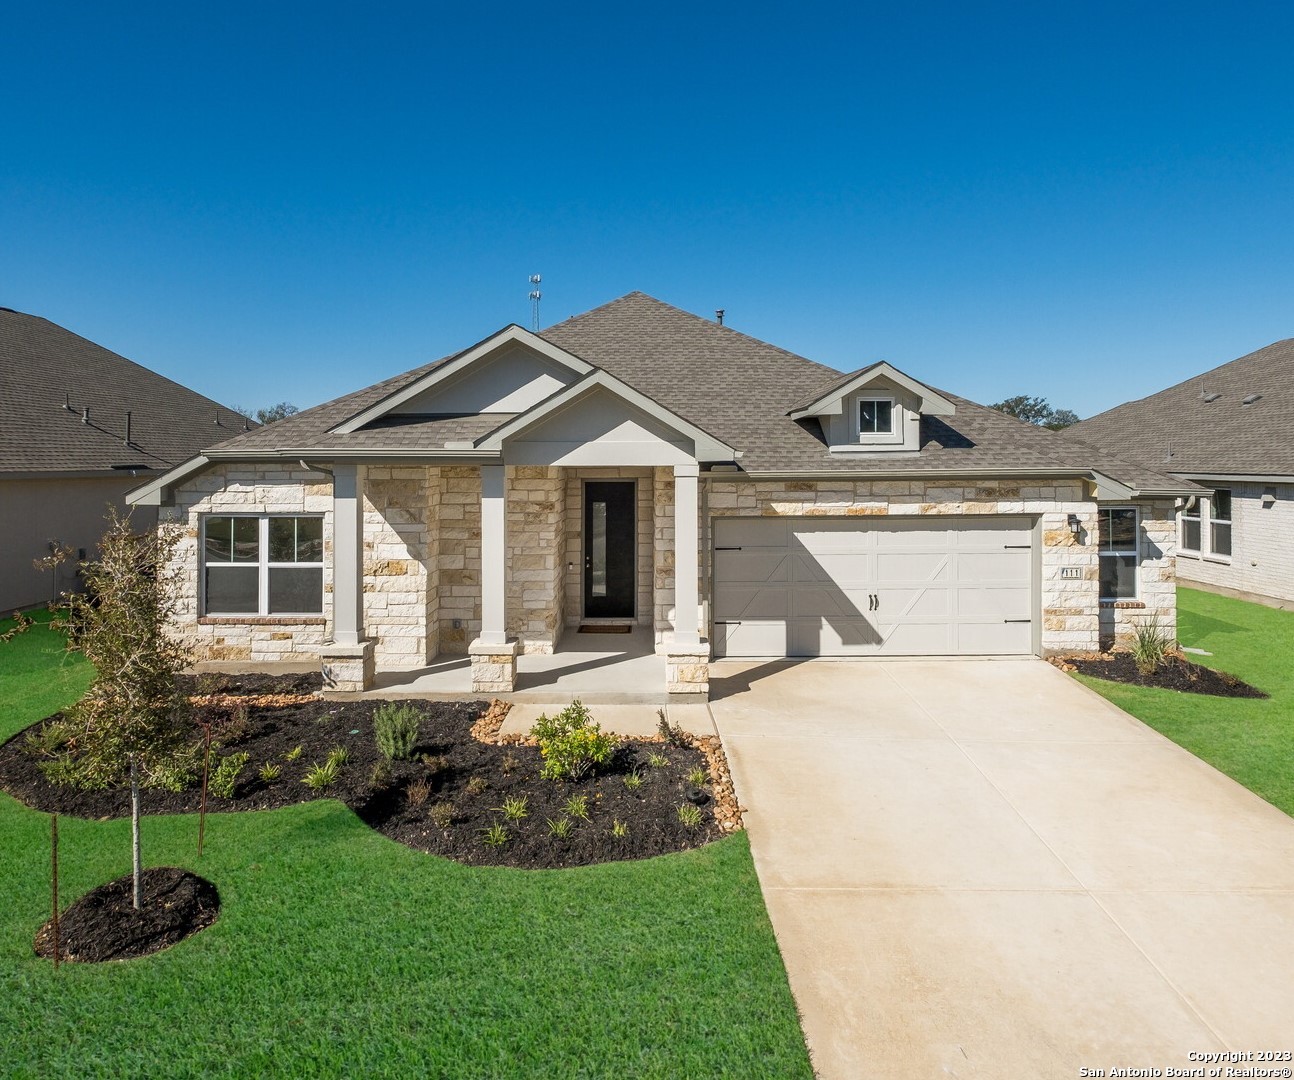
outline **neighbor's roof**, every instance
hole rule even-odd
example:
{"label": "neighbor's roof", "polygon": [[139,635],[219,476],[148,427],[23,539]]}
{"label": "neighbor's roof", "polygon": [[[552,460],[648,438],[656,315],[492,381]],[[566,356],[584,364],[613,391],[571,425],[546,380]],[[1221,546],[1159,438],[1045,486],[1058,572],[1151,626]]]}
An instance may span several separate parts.
{"label": "neighbor's roof", "polygon": [[[244,418],[222,405],[40,317],[0,308],[0,475],[19,473],[91,473],[119,469],[166,470],[244,428]],[[132,411],[131,446],[125,445],[126,410]],[[83,410],[89,408],[88,422],[83,422]],[[220,426],[215,423],[217,411],[223,416]]]}
{"label": "neighbor's roof", "polygon": [[[1282,340],[1155,394],[1114,408],[1063,431],[1060,438],[1098,445],[1118,455],[1178,475],[1294,475],[1294,338]],[[1253,395],[1262,395],[1247,406],[1243,401]]]}
{"label": "neighbor's roof", "polygon": [[[848,375],[674,307],[637,291],[541,331],[540,337],[625,382],[649,398],[742,453],[740,466],[750,473],[936,473],[941,471],[980,472],[986,477],[1015,471],[1102,472],[1136,490],[1181,490],[1182,483],[1156,470],[1131,465],[1085,446],[1064,446],[1049,432],[940,390],[956,407],[955,416],[923,418],[921,452],[907,455],[829,453],[816,420],[792,421],[787,412],[857,375]],[[439,448],[444,441],[421,442],[428,432],[415,423],[381,428],[370,425],[348,436],[329,430],[451,360],[450,356],[232,440],[216,448],[223,452],[296,451]]]}

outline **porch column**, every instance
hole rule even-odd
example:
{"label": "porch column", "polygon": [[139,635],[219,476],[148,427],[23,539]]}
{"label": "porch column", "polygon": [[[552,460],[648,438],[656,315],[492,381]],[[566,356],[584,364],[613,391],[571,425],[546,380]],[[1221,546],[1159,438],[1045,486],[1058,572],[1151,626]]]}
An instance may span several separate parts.
{"label": "porch column", "polygon": [[325,689],[340,692],[360,691],[372,687],[374,672],[374,643],[364,637],[363,614],[363,521],[358,466],[353,463],[336,463],[333,469],[333,641],[320,649]]}
{"label": "porch column", "polygon": [[481,466],[481,614],[482,622],[479,640],[482,644],[498,645],[506,642],[506,514],[505,468],[501,465]]}
{"label": "porch column", "polygon": [[699,600],[698,589],[698,522],[698,486],[699,466],[695,464],[674,465],[675,505],[675,601],[674,642],[680,646],[696,646],[700,644],[698,613]]}
{"label": "porch column", "polygon": [[481,634],[469,647],[473,691],[477,693],[510,692],[515,688],[518,641],[508,642],[506,630],[506,592],[507,568],[506,545],[506,498],[505,467],[501,465],[481,466]]}

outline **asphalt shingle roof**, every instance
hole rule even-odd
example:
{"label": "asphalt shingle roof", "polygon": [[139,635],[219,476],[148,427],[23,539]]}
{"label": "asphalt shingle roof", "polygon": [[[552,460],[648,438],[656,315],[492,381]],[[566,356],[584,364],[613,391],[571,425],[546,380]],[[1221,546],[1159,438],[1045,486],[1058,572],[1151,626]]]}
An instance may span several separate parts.
{"label": "asphalt shingle roof", "polygon": [[[1125,458],[1176,474],[1239,474],[1294,475],[1294,339],[1285,339],[1139,400],[1129,402],[1084,421],[1058,434],[1058,439],[1098,445]],[[1254,393],[1262,396],[1247,407],[1243,400]]]}
{"label": "asphalt shingle roof", "polygon": [[[1155,490],[1182,486],[1157,470],[1127,463],[1085,445],[1059,443],[1052,433],[954,395],[938,391],[958,406],[954,417],[922,419],[922,449],[914,455],[830,454],[815,420],[795,422],[786,413],[855,377],[683,311],[637,291],[541,331],[542,338],[602,369],[731,446],[742,450],[741,467],[751,473],[913,472],[979,471],[987,477],[1021,470],[1102,471],[1133,487]],[[477,438],[485,432],[443,436],[445,418],[428,418],[433,427],[422,430],[418,424],[366,428],[346,436],[328,430],[426,375],[450,356],[221,444],[222,451],[418,448],[438,449],[446,438]]]}
{"label": "asphalt shingle roof", "polygon": [[[90,472],[108,471],[120,466],[163,471],[188,459],[243,428],[245,419],[222,405],[40,317],[0,308],[0,474]],[[126,411],[131,411],[131,446],[125,445]],[[82,419],[85,408],[90,410],[88,423]],[[63,408],[66,395],[72,411]]]}

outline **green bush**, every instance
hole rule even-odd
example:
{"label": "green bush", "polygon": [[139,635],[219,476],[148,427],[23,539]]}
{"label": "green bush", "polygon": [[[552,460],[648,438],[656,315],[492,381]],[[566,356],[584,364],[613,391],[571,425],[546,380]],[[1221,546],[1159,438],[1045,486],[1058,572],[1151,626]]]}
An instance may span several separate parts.
{"label": "green bush", "polygon": [[209,777],[208,787],[211,794],[223,798],[232,798],[241,772],[251,757],[248,752],[239,752],[223,757]]}
{"label": "green bush", "polygon": [[542,714],[529,732],[538,743],[543,761],[541,776],[555,780],[579,780],[597,766],[609,761],[618,741],[612,736],[601,732],[600,726],[593,721],[586,707],[577,700],[552,718]]}
{"label": "green bush", "polygon": [[1159,624],[1157,616],[1137,624],[1134,628],[1134,635],[1130,650],[1137,670],[1144,676],[1152,674],[1174,651],[1176,644],[1172,637]]}
{"label": "green bush", "polygon": [[417,709],[411,705],[388,702],[378,707],[374,714],[375,736],[378,751],[389,760],[410,760],[418,735],[421,716]]}
{"label": "green bush", "polygon": [[336,781],[338,775],[339,765],[330,757],[323,764],[315,763],[307,771],[303,779],[304,783],[314,791],[322,791]]}

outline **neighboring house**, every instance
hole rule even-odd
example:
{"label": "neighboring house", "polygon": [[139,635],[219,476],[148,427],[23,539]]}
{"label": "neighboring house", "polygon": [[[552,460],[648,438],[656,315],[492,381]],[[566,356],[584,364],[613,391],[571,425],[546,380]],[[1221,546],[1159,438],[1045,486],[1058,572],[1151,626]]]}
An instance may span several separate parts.
{"label": "neighboring house", "polygon": [[1149,613],[1174,626],[1174,499],[1197,489],[1151,468],[1132,466],[1086,446],[1067,451],[1050,433],[924,384],[883,362],[845,374],[633,292],[537,334],[511,325],[462,352],[221,444],[132,493],[132,502],[160,507],[163,521],[181,527],[187,585],[182,631],[207,659],[262,661],[322,657],[333,688],[369,686],[375,669],[415,669],[441,654],[468,653],[476,693],[513,689],[518,652],[551,652],[564,631],[603,621],[651,628],[671,694],[704,694],[711,657],[1021,655],[1094,650],[1102,633]]}
{"label": "neighboring house", "polygon": [[[44,319],[0,307],[0,612],[40,605],[77,584],[77,560],[96,557],[109,504],[126,511],[124,494],[148,476],[164,472],[216,442],[246,429],[243,416]],[[71,549],[72,558],[54,571],[37,569],[32,561],[50,556],[52,545]],[[138,507],[131,518],[142,528],[151,528],[156,520],[153,507]]]}
{"label": "neighboring house", "polygon": [[1099,446],[1119,456],[1197,483],[1206,490],[1181,505],[1178,515],[1178,576],[1181,581],[1219,591],[1261,599],[1294,601],[1294,357],[1294,339],[1287,338],[1148,397],[1116,407],[1064,431],[1063,438]]}

